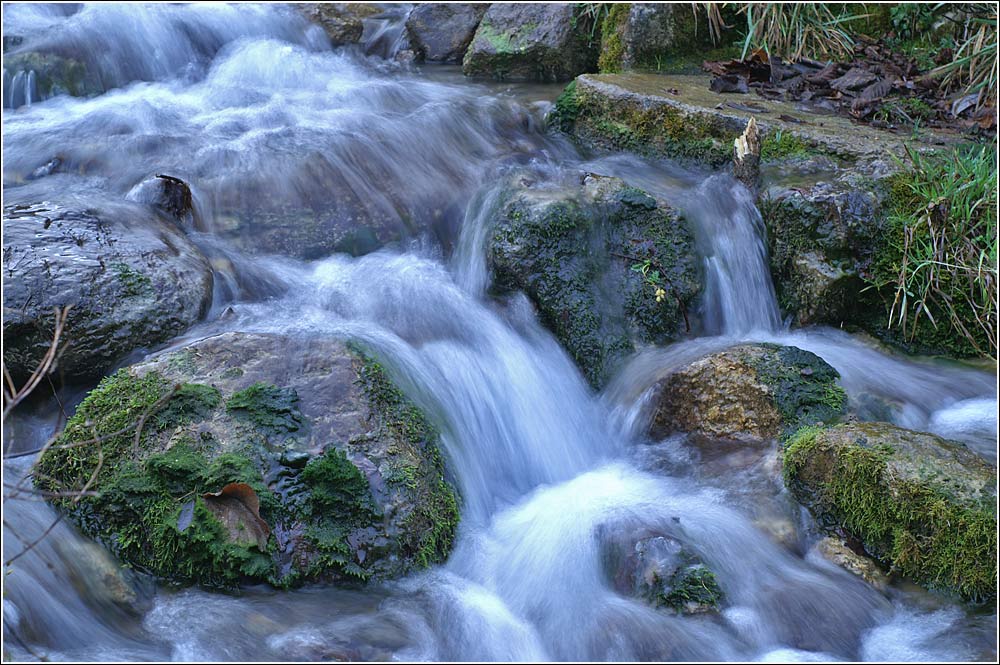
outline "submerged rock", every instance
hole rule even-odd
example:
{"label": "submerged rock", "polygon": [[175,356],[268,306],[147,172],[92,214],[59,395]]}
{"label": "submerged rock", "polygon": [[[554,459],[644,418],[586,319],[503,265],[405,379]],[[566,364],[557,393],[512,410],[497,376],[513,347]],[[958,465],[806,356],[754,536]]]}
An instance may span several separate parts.
{"label": "submerged rock", "polygon": [[195,208],[193,195],[189,185],[179,178],[168,175],[158,174],[153,177],[143,181],[134,187],[125,198],[141,203],[145,203],[156,207],[177,221],[186,229],[201,228],[202,224]]}
{"label": "submerged rock", "polygon": [[499,80],[566,81],[583,72],[596,69],[597,51],[596,44],[591,42],[589,29],[573,4],[527,3],[523,4],[495,3],[487,9],[463,58],[463,72],[469,76],[490,76]]}
{"label": "submerged rock", "polygon": [[885,591],[888,586],[888,578],[879,568],[877,563],[870,558],[853,550],[842,539],[828,536],[823,538],[813,546],[810,555],[815,555],[848,571],[864,580],[880,591]]}
{"label": "submerged rock", "polygon": [[666,535],[646,535],[637,540],[623,532],[613,535],[605,541],[605,559],[615,587],[621,594],[644,599],[655,607],[662,607],[684,614],[698,614],[718,610],[723,594],[713,572],[678,540]]}
{"label": "submerged rock", "polygon": [[783,455],[786,485],[822,524],[842,529],[863,544],[866,551],[901,575],[929,587],[952,591],[974,601],[995,599],[997,569],[996,468],[964,446],[927,434],[914,432],[883,423],[851,423],[828,428],[803,428],[791,438]]}
{"label": "submerged rock", "polygon": [[3,216],[4,318],[4,362],[19,383],[31,373],[51,345],[54,322],[53,308],[72,305],[61,342],[67,344],[57,362],[57,371],[67,378],[97,377],[130,351],[168,341],[198,321],[211,303],[213,278],[209,263],[174,223],[150,207],[133,203],[101,200],[93,205],[46,202],[7,205]]}
{"label": "submerged rock", "polygon": [[99,83],[80,61],[54,54],[32,51],[4,53],[3,61],[5,93],[3,103],[4,108],[17,108],[28,103],[29,99],[33,103],[63,94],[80,97],[96,95],[104,90]]}
{"label": "submerged rock", "polygon": [[[557,336],[592,385],[601,387],[617,364],[634,349],[633,340],[658,343],[670,341],[686,330],[686,313],[700,289],[693,239],[680,214],[617,178],[586,175],[578,185],[572,182],[564,188],[515,176],[501,204],[487,252],[496,288],[523,290],[539,309],[541,320]],[[646,265],[646,277],[638,270]]]}
{"label": "submerged rock", "polygon": [[740,345],[702,358],[663,379],[657,386],[656,407],[650,434],[658,439],[677,431],[688,432],[712,439],[749,440],[768,439],[790,434],[802,426],[834,422],[842,416],[847,396],[837,382],[839,375],[834,368],[813,353],[794,347],[769,344]]}
{"label": "submerged rock", "polygon": [[38,463],[38,481],[45,489],[67,491],[89,486],[98,496],[60,504],[87,534],[100,540],[126,563],[176,583],[228,588],[243,582],[266,581],[283,587],[316,580],[344,583],[389,578],[443,559],[449,552],[458,517],[455,493],[445,479],[435,431],[419,410],[402,395],[375,360],[339,341],[294,339],[276,335],[226,333],[157,356],[108,377],[84,400],[59,439],[60,444],[81,444],[96,435],[108,437],[101,443],[50,449]]}
{"label": "submerged rock", "polygon": [[420,3],[407,16],[406,27],[410,42],[418,58],[431,62],[461,63],[479,24],[487,10],[487,4],[457,3]]}

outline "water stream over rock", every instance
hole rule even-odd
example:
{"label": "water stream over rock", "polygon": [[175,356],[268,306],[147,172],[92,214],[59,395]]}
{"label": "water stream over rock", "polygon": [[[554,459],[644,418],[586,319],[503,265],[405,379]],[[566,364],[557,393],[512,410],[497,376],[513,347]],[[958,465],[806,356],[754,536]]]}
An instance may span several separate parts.
{"label": "water stream over rock", "polygon": [[[398,16],[370,24],[367,48],[331,50],[323,35],[288,9],[261,6],[87,5],[75,11],[7,5],[4,35],[19,29],[23,48],[45,49],[84,62],[104,92],[91,98],[59,96],[4,111],[4,193],[9,202],[51,200],[89,203],[122,198],[154,174],[170,174],[190,183],[202,226],[187,231],[215,269],[215,297],[206,319],[167,347],[220,332],[245,331],[357,340],[370,347],[441,430],[448,471],[462,497],[458,541],[447,563],[398,581],[354,591],[314,586],[289,592],[254,586],[232,595],[166,588],[129,571],[123,580],[110,557],[64,522],[10,567],[3,604],[5,647],[14,658],[141,660],[333,659],[530,660],[988,660],[995,657],[996,615],[897,582],[884,594],[842,570],[774,540],[751,507],[765,501],[810,539],[815,526],[782,489],[756,474],[773,450],[747,461],[723,453],[727,482],[694,464],[680,437],[647,441],[649,389],[662,376],[704,354],[748,340],[794,345],[816,353],[838,369],[850,400],[888,405],[878,418],[963,441],[995,463],[996,413],[995,376],[967,367],[900,357],[835,329],[783,330],[769,275],[760,217],[748,192],[729,178],[627,155],[585,155],[562,137],[545,133],[541,99],[553,99],[559,88],[465,82],[449,68],[414,68],[384,59],[399,48]],[[697,324],[688,339],[666,347],[640,349],[600,394],[595,394],[523,295],[491,297],[486,245],[504,174],[523,168],[553,181],[586,173],[617,176],[682,210],[697,239],[705,283]],[[621,533],[654,534],[676,540],[713,570],[726,600],[720,613],[684,615],[659,610],[616,589],[608,553]],[[51,523],[56,513],[38,500],[9,499],[4,506],[4,557],[10,558]],[[54,404],[41,402],[9,422],[5,433],[14,451],[38,448],[58,427]],[[14,482],[30,466],[30,455],[5,463],[5,482]],[[60,394],[71,406],[83,398],[83,387]]]}

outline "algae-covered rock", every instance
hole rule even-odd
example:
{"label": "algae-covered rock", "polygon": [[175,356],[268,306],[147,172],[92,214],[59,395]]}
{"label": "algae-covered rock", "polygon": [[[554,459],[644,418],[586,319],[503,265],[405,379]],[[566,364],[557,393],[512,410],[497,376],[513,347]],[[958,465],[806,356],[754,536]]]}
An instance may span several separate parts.
{"label": "algae-covered rock", "polygon": [[[157,356],[106,378],[81,404],[56,445],[40,458],[37,479],[46,490],[75,490],[88,486],[97,496],[60,504],[87,534],[100,540],[125,562],[172,582],[229,588],[243,582],[267,581],[282,586],[318,580],[342,583],[392,577],[443,559],[449,552],[458,517],[455,494],[445,479],[435,430],[419,410],[398,391],[380,365],[364,353],[335,340],[297,339],[276,335],[226,333]],[[96,435],[104,438],[100,444],[86,443]]]}
{"label": "algae-covered rock", "polygon": [[641,3],[612,3],[601,24],[601,51],[599,59],[600,72],[615,72],[636,68],[658,68],[675,56],[689,54],[693,48],[710,46],[710,34],[706,20],[699,27],[697,16],[690,6],[681,3],[667,4]]}
{"label": "algae-covered rock", "polygon": [[294,6],[309,20],[321,26],[329,38],[332,46],[359,43],[364,30],[363,19],[383,12],[378,6],[368,3],[322,3],[298,3]]}
{"label": "algae-covered rock", "polygon": [[723,594],[714,574],[697,556],[675,538],[661,534],[631,533],[624,531],[605,535],[603,557],[614,586],[620,593],[642,599],[654,606],[685,614],[699,614],[718,610]]}
{"label": "algae-covered rock", "polygon": [[851,423],[828,428],[803,428],[791,438],[783,454],[785,481],[792,493],[824,525],[839,528],[862,543],[866,551],[897,573],[927,587],[953,591],[972,601],[995,599],[997,574],[996,468],[964,446],[927,434],[910,431],[885,423]]}
{"label": "algae-covered rock", "polygon": [[573,4],[526,3],[522,4],[494,3],[487,9],[463,58],[463,72],[470,76],[488,76],[502,80],[566,81],[583,72],[596,70],[597,44],[591,41],[591,31],[585,19],[576,15],[577,9]]}
{"label": "algae-covered rock", "polygon": [[51,344],[54,324],[54,308],[72,305],[61,341],[65,345],[56,367],[66,378],[97,377],[129,352],[170,340],[199,320],[211,302],[213,280],[210,264],[174,223],[149,206],[125,202],[101,200],[69,203],[47,202],[12,203],[4,208],[3,224],[4,314],[4,363],[19,382],[32,372]]}
{"label": "algae-covered rock", "polygon": [[[694,240],[679,213],[616,178],[588,175],[562,186],[515,176],[504,196],[488,249],[488,259],[497,289],[522,289],[539,309],[541,319],[568,351],[593,387],[601,386],[621,359],[632,352],[634,339],[657,344],[669,341],[686,331],[686,314],[699,290]],[[638,271],[646,266],[646,276]]]}
{"label": "algae-covered rock", "polygon": [[802,325],[825,323],[838,326],[858,322],[864,310],[881,309],[873,294],[866,293],[864,279],[878,247],[878,239],[883,230],[881,203],[874,183],[864,188],[855,180],[826,182],[803,188],[771,188],[761,200],[760,209],[767,231],[772,276],[781,308]]}
{"label": "algae-covered rock", "polygon": [[843,413],[846,395],[837,382],[839,376],[835,369],[814,354],[795,347],[766,344],[737,346],[702,358],[664,378],[657,386],[657,403],[650,434],[658,439],[676,431],[692,433],[712,439],[752,440],[768,439],[788,435],[802,426],[836,422]]}
{"label": "algae-covered rock", "polygon": [[413,48],[419,58],[431,62],[461,63],[467,49],[483,16],[487,10],[487,4],[459,3],[419,3],[409,14],[406,21],[406,29]]}

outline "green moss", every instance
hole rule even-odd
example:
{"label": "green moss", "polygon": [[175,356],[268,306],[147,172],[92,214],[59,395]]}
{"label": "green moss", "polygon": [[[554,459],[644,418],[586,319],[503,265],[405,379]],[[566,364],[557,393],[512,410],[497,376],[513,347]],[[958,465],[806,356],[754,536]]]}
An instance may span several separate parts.
{"label": "green moss", "polygon": [[681,612],[693,606],[717,609],[723,599],[722,591],[713,572],[700,563],[679,569],[666,586],[670,589],[667,593],[659,593],[653,601],[658,605],[663,605]]}
{"label": "green moss", "polygon": [[605,148],[634,151],[643,154],[679,159],[717,167],[731,162],[732,144],[738,133],[728,128],[720,118],[705,114],[689,113],[669,104],[646,104],[637,99],[612,97],[578,86],[576,90],[578,110],[574,133],[584,140]]}
{"label": "green moss", "polygon": [[598,61],[598,70],[602,73],[615,73],[621,71],[625,54],[624,49],[623,34],[631,7],[630,3],[612,3],[601,23],[601,49]]}
{"label": "green moss", "polygon": [[[794,493],[807,502],[819,519],[840,525],[863,542],[867,551],[892,567],[896,572],[926,586],[957,592],[966,599],[980,601],[994,598],[996,591],[996,520],[988,505],[960,501],[935,485],[893,479],[887,464],[892,449],[868,445],[862,438],[855,445],[838,451],[825,450],[821,428],[810,427],[797,432],[789,441],[783,455],[785,480]],[[818,477],[812,467],[823,465]]]}
{"label": "green moss", "polygon": [[136,270],[126,263],[119,263],[111,264],[111,269],[114,270],[118,280],[122,287],[122,292],[125,297],[136,297],[148,295],[155,295],[151,280],[148,276],[141,272]]}
{"label": "green moss", "polygon": [[369,521],[374,514],[369,485],[366,479],[341,450],[329,449],[321,456],[310,461],[303,470],[300,477],[302,482],[310,491],[308,511],[311,515],[318,517],[330,517],[343,524],[354,524]]}
{"label": "green moss", "polygon": [[819,423],[833,424],[843,416],[846,403],[846,393],[837,383],[839,375],[835,369],[813,353],[791,346],[764,345],[774,350],[775,356],[751,357],[747,360],[755,369],[758,379],[771,389],[777,409],[781,415],[783,424],[782,438],[786,438],[801,428]]}
{"label": "green moss", "polygon": [[188,383],[180,386],[175,390],[172,397],[166,405],[156,413],[155,419],[159,429],[165,429],[172,426],[200,421],[210,416],[213,411],[221,402],[221,395],[218,389],[212,386]]}
{"label": "green moss", "polygon": [[296,406],[299,399],[295,389],[280,388],[272,384],[258,382],[232,395],[226,403],[227,410],[243,415],[257,426],[265,430],[277,433],[292,432],[299,430],[303,423],[301,414]]}
{"label": "green moss", "polygon": [[576,95],[576,81],[571,81],[557,98],[552,109],[547,118],[547,122],[548,126],[557,128],[561,131],[567,132],[571,131],[579,112],[579,107]]}
{"label": "green moss", "polygon": [[792,133],[780,130],[766,132],[761,144],[761,161],[773,161],[805,158],[825,152],[808,141]]}
{"label": "green moss", "polygon": [[[428,499],[417,504],[404,522],[404,531],[418,535],[418,539],[407,547],[418,567],[425,567],[445,560],[450,553],[460,516],[458,501],[454,488],[444,478],[444,462],[436,445],[440,434],[423,412],[405,396],[391,380],[383,366],[355,345],[354,350],[360,357],[359,383],[374,412],[378,413],[382,424],[398,439],[408,442],[422,451],[422,463],[430,465],[431,471],[438,479],[431,481]],[[414,463],[397,463],[388,481],[414,488],[419,484],[417,477],[421,470]]]}

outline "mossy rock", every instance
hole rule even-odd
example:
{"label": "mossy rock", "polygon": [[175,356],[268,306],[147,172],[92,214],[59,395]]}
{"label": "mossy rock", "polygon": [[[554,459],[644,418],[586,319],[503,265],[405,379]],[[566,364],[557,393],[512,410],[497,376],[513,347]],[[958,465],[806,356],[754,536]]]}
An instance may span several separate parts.
{"label": "mossy rock", "polygon": [[644,532],[632,533],[626,532],[601,533],[604,562],[614,588],[622,594],[642,599],[654,607],[675,613],[689,615],[717,611],[725,598],[715,575],[703,561],[679,540],[670,536]]}
{"label": "mossy rock", "polygon": [[843,416],[847,396],[838,383],[839,376],[835,369],[813,353],[794,347],[769,344],[737,346],[702,358],[666,377],[657,386],[656,407],[650,433],[658,439],[678,430],[715,440],[753,441],[786,437],[803,426],[821,423],[832,424]]}
{"label": "mossy rock", "polygon": [[463,60],[463,73],[469,76],[487,76],[500,80],[528,80],[552,82],[566,81],[581,73],[596,70],[597,42],[591,38],[591,27],[573,4],[557,4],[529,3],[523,4],[495,3],[489,7],[479,24]]}
{"label": "mossy rock", "polygon": [[872,309],[881,310],[874,293],[866,291],[864,278],[869,272],[880,242],[878,238],[884,229],[881,189],[874,181],[853,179],[818,183],[806,188],[770,188],[763,196],[759,206],[767,232],[771,273],[781,309],[800,325],[827,324],[836,326],[855,325]]}
{"label": "mossy rock", "polygon": [[851,423],[828,428],[804,427],[791,438],[783,453],[785,483],[795,496],[823,525],[840,529],[863,544],[866,551],[896,573],[930,588],[953,592],[973,601],[989,601],[996,598],[997,566],[996,468],[962,445],[884,423]]}
{"label": "mossy rock", "polygon": [[130,565],[177,584],[197,583],[209,588],[231,588],[246,582],[268,582],[285,588],[313,580],[349,584],[394,577],[446,558],[459,517],[455,492],[445,478],[435,427],[394,385],[383,367],[361,350],[333,340],[304,340],[275,335],[227,333],[160,355],[106,378],[80,405],[55,446],[40,458],[36,478],[40,488],[61,492],[86,489],[97,493],[76,503],[61,498],[56,501],[82,528]]}
{"label": "mossy rock", "polygon": [[701,58],[712,46],[707,19],[699,19],[691,7],[681,4],[627,3],[611,3],[601,22],[601,51],[599,57],[599,70],[602,74],[634,69],[646,69],[657,70],[670,67],[675,59],[688,57],[695,50]]}
{"label": "mossy rock", "polygon": [[[539,309],[540,318],[567,350],[594,388],[602,386],[623,358],[633,351],[635,341],[663,344],[686,332],[686,314],[700,290],[693,239],[680,214],[617,178],[580,174],[563,186],[514,175],[500,206],[487,253],[496,290],[523,290]],[[665,295],[658,301],[655,287],[632,268],[648,258],[659,272]]]}
{"label": "mossy rock", "polygon": [[293,6],[308,20],[319,25],[327,35],[333,46],[358,43],[362,38],[364,27],[362,19],[380,14],[383,10],[375,4],[367,3],[297,3]]}

